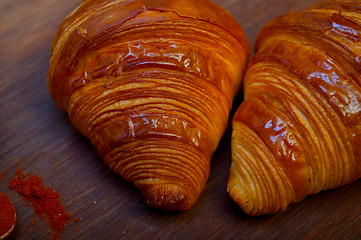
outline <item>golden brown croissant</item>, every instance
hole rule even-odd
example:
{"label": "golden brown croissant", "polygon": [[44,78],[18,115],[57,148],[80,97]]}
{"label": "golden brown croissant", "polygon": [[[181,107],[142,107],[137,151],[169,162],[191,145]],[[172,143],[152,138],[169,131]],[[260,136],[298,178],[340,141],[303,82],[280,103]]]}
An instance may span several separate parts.
{"label": "golden brown croissant", "polygon": [[51,60],[48,75],[48,88],[58,107],[68,112],[72,125],[92,141],[99,155],[111,169],[136,186],[140,191],[149,205],[170,210],[180,210],[189,208],[195,203],[206,183],[210,169],[210,159],[226,128],[233,98],[239,89],[249,56],[249,44],[242,29],[234,18],[219,6],[207,0],[86,0],[66,18],[58,30],[53,40]]}
{"label": "golden brown croissant", "polygon": [[276,213],[285,210],[290,203],[299,202],[308,195],[315,194],[322,190],[330,189],[356,181],[361,175],[361,136],[361,86],[361,2],[352,2],[332,1],[319,3],[306,11],[286,14],[273,20],[264,27],[257,36],[255,46],[256,54],[252,59],[246,72],[244,82],[245,100],[235,113],[232,123],[233,128],[231,145],[232,161],[227,189],[230,195],[246,214],[253,215]]}

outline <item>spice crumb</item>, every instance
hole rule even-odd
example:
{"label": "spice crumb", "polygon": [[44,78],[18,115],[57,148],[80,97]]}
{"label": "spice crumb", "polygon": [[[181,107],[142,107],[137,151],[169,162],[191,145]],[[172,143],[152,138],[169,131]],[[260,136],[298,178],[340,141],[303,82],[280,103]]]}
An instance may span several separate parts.
{"label": "spice crumb", "polygon": [[[34,208],[35,214],[39,216],[41,220],[44,216],[53,233],[53,237],[55,240],[59,240],[61,233],[64,229],[65,225],[68,225],[70,220],[72,220],[72,216],[66,213],[65,208],[61,203],[60,199],[61,195],[49,187],[44,187],[41,178],[35,175],[31,174],[28,175],[28,179],[25,179],[26,175],[22,172],[21,168],[16,171],[17,177],[9,180],[9,185],[10,189],[13,189],[19,193],[23,199],[27,202],[26,206],[31,206]],[[29,226],[33,226],[35,221],[31,221]]]}
{"label": "spice crumb", "polygon": [[10,200],[6,195],[1,192],[0,193],[0,239],[2,239],[6,237],[11,233],[14,228],[16,220],[16,215],[14,207]]}

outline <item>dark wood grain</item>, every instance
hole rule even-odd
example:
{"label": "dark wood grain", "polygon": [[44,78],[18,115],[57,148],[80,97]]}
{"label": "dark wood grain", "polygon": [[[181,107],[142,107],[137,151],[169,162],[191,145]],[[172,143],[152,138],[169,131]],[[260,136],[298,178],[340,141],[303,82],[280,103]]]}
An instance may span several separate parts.
{"label": "dark wood grain", "polygon": [[[8,180],[15,176],[16,168],[20,165],[24,172],[35,174],[43,178],[44,185],[51,186],[62,195],[62,203],[67,206],[67,212],[80,219],[78,223],[71,222],[62,234],[62,239],[234,239],[361,239],[361,181],[332,190],[322,192],[314,196],[309,196],[300,203],[291,205],[286,212],[275,215],[255,217],[246,216],[232,200],[226,191],[230,162],[230,135],[231,131],[229,127],[212,159],[211,173],[207,184],[196,205],[191,210],[171,212],[148,207],[135,187],[114,173],[97,157],[97,153],[88,140],[75,130],[69,121],[67,115],[56,107],[47,90],[46,77],[49,63],[51,40],[61,22],[80,2],[72,0],[0,0],[0,7],[0,157],[0,172],[4,179],[0,181],[0,191],[9,196],[16,208],[18,217],[15,229],[9,239],[51,239],[49,228],[42,221],[38,221],[35,226],[29,227],[29,223],[35,218],[33,210],[24,204],[18,193],[9,189]],[[229,11],[241,23],[252,45],[258,32],[270,19],[289,11],[304,10],[318,0],[214,0]],[[234,110],[240,103],[242,99],[241,93],[234,101]]]}

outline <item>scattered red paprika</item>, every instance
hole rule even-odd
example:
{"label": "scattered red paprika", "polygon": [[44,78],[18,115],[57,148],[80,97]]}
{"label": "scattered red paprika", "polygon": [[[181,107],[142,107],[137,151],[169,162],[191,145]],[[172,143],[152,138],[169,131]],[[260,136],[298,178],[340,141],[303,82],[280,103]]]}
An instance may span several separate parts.
{"label": "scattered red paprika", "polygon": [[14,228],[16,220],[16,213],[13,205],[10,200],[7,196],[0,192],[0,239],[4,239],[11,233]]}
{"label": "scattered red paprika", "polygon": [[29,174],[28,178],[29,179],[25,180],[25,175],[20,168],[16,171],[17,177],[9,180],[10,185],[10,189],[16,190],[22,197],[25,201],[29,203],[34,209],[36,214],[41,218],[45,217],[47,219],[51,229],[54,233],[54,239],[59,240],[62,232],[66,224],[69,224],[69,222],[73,217],[65,212],[65,207],[61,205],[61,201],[60,199],[61,195],[54,191],[52,188],[43,186],[41,178],[35,175]]}

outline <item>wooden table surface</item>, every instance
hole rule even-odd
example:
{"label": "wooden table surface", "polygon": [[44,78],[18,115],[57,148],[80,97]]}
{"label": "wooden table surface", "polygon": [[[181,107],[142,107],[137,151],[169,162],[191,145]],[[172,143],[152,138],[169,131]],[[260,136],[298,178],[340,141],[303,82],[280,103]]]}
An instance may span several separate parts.
{"label": "wooden table surface", "polygon": [[[9,189],[9,179],[15,176],[16,168],[20,165],[25,174],[34,174],[43,178],[43,185],[52,187],[62,196],[62,204],[66,205],[67,212],[80,220],[77,224],[73,220],[61,235],[62,239],[309,239],[354,239],[361,238],[361,181],[348,185],[307,197],[300,203],[289,206],[286,212],[275,215],[255,217],[246,216],[231,199],[226,191],[230,162],[230,135],[231,131],[230,126],[213,156],[209,180],[197,203],[190,210],[171,212],[148,207],[135,187],[111,171],[98,157],[89,140],[76,131],[69,121],[67,114],[58,109],[48,93],[46,77],[49,63],[51,40],[58,27],[67,14],[79,4],[81,0],[0,0],[0,169],[0,191],[6,194],[14,203],[18,216],[15,229],[9,239],[51,239],[50,230],[43,221],[39,220],[33,227],[28,224],[36,218],[33,209],[25,205],[17,192]],[[253,44],[258,31],[271,19],[289,11],[303,10],[318,0],[215,0],[236,18],[247,34],[249,41]],[[241,102],[243,96],[239,95],[234,102],[234,110]]]}

